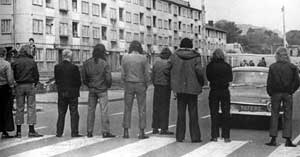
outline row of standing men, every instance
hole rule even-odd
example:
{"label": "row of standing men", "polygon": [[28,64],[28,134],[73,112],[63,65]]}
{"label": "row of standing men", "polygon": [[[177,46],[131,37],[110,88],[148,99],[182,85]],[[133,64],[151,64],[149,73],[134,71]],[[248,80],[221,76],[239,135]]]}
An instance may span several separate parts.
{"label": "row of standing men", "polygon": [[[168,48],[164,48],[160,54],[160,58],[153,66],[152,73],[150,73],[150,68],[140,42],[136,41],[131,42],[129,49],[129,53],[123,57],[121,69],[121,78],[124,83],[124,108],[123,125],[124,131],[123,138],[129,138],[129,130],[131,127],[131,116],[133,101],[135,97],[137,98],[139,122],[139,126],[140,132],[138,138],[143,139],[148,138],[144,131],[146,127],[146,99],[147,89],[151,82],[154,84],[153,116],[152,121],[153,134],[174,134],[168,130],[171,89],[176,94],[177,100],[177,109],[176,142],[183,142],[185,137],[186,119],[186,108],[188,108],[190,122],[189,122],[191,142],[201,142],[201,135],[198,120],[198,95],[202,93],[202,88],[204,84],[204,76],[200,54],[193,50],[193,43],[189,38],[184,38],[180,44],[180,48],[172,54]],[[92,58],[84,62],[81,75],[77,66],[72,63],[72,52],[69,50],[63,50],[63,62],[55,66],[54,74],[58,92],[58,115],[56,137],[62,137],[64,130],[65,115],[69,106],[71,117],[71,137],[81,137],[78,131],[79,124],[78,101],[80,95],[81,77],[83,83],[89,88],[87,126],[87,137],[93,137],[96,106],[99,100],[101,115],[101,131],[104,138],[109,137],[115,137],[110,130],[108,112],[108,97],[107,90],[112,86],[112,78],[110,68],[106,60],[105,54],[106,50],[104,44],[99,44],[94,47]],[[1,95],[7,95],[1,98],[1,104],[9,104],[8,99],[11,87],[16,89],[16,95],[17,105],[15,122],[17,126],[16,137],[21,137],[21,126],[24,122],[24,113],[25,99],[27,99],[27,124],[29,124],[29,137],[38,137],[42,136],[33,129],[36,122],[35,99],[35,87],[39,80],[39,76],[37,66],[29,52],[31,51],[31,46],[26,45],[21,48],[18,56],[11,66],[4,58],[5,50],[1,49],[0,53],[1,63],[1,74],[4,73],[0,78]],[[222,137],[225,142],[230,142],[230,98],[229,83],[233,79],[231,66],[225,62],[224,52],[220,49],[216,49],[213,54],[212,61],[206,66],[206,74],[207,78],[210,83],[209,104],[211,115],[211,141],[217,141],[219,134],[219,120],[222,120]],[[272,103],[276,104],[274,95],[286,92],[278,88],[274,89],[274,80],[272,83],[269,73],[268,82],[268,92],[272,99]],[[1,129],[3,139],[11,137],[6,131],[11,131],[3,126],[10,120],[1,113]],[[277,128],[272,127],[272,124],[276,121],[271,121],[271,127],[270,134],[272,139],[268,145],[276,145]],[[289,79],[285,83],[288,88],[292,88],[289,94],[291,95],[299,85]],[[291,129],[283,136],[287,139],[286,146],[295,146],[290,142],[291,134]],[[285,101],[285,96],[277,97],[277,102]],[[284,49],[280,49],[277,54],[286,56]],[[222,110],[221,119],[218,118],[218,114],[220,105]],[[293,69],[293,65],[287,61],[287,68]],[[272,112],[272,118],[277,111]],[[286,71],[280,68],[279,72]],[[270,70],[275,66],[271,66]]]}

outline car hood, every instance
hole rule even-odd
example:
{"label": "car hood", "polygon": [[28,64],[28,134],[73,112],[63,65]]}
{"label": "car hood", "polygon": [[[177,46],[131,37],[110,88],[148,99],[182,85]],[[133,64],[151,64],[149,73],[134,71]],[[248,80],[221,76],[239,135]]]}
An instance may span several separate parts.
{"label": "car hood", "polygon": [[245,85],[243,86],[232,86],[230,87],[231,101],[243,102],[256,103],[262,103],[262,101],[267,100],[271,99],[270,98],[267,93],[266,91],[266,87],[262,85],[257,86],[253,85]]}

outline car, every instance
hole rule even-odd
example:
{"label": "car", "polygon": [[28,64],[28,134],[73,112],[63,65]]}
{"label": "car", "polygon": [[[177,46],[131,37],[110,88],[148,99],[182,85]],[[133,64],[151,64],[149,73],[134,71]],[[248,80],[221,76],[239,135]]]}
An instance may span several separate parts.
{"label": "car", "polygon": [[265,67],[253,67],[247,66],[249,67],[236,67],[232,69],[233,75],[233,80],[229,88],[231,96],[231,106],[230,111],[231,115],[239,115],[258,116],[262,116],[271,117],[271,103],[270,98],[266,91],[268,72],[269,68]]}

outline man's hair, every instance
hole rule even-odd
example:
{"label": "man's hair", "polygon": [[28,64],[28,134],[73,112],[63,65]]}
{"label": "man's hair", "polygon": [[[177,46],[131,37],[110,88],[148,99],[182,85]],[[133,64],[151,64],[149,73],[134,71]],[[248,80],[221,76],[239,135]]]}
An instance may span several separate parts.
{"label": "man's hair", "polygon": [[0,57],[5,57],[6,56],[7,50],[5,48],[1,47],[0,48]]}
{"label": "man's hair", "polygon": [[70,50],[68,49],[64,49],[66,50],[63,50],[62,54],[63,60],[72,60],[73,54],[74,53]]}
{"label": "man's hair", "polygon": [[184,38],[184,40],[183,38],[180,44],[180,48],[193,48],[193,41],[192,40],[188,38]]}
{"label": "man's hair", "polygon": [[34,39],[33,38],[29,38],[29,41],[33,41],[34,43]]}
{"label": "man's hair", "polygon": [[166,48],[163,48],[162,52],[160,54],[160,58],[163,59],[169,59],[169,57],[170,57],[172,53],[170,49],[168,47],[164,47]]}
{"label": "man's hair", "polygon": [[143,50],[142,46],[140,42],[136,40],[135,40],[131,42],[129,48],[129,53],[128,51],[129,54],[133,52],[134,51],[138,52],[139,54],[143,54]]}
{"label": "man's hair", "polygon": [[290,62],[290,59],[288,54],[288,50],[287,49],[283,47],[279,47],[276,51],[275,53],[275,57],[276,61],[279,61]]}
{"label": "man's hair", "polygon": [[29,56],[31,53],[31,46],[29,45],[23,45],[21,48],[19,54],[20,52],[20,56],[21,55]]}
{"label": "man's hair", "polygon": [[92,55],[96,64],[98,63],[98,59],[100,58],[104,60],[106,60],[105,53],[106,53],[106,49],[104,45],[102,44],[98,44],[94,47]]}
{"label": "man's hair", "polygon": [[219,48],[217,48],[213,53],[212,60],[216,61],[221,60],[225,61],[223,60],[225,60],[225,56],[223,50]]}

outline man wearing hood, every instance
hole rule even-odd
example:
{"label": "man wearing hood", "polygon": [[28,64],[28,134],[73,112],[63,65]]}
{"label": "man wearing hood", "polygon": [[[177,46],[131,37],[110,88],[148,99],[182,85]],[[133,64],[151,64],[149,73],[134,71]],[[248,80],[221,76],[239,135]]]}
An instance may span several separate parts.
{"label": "man wearing hood", "polygon": [[202,87],[204,83],[204,80],[202,71],[200,54],[193,50],[193,41],[187,38],[184,38],[180,44],[180,49],[176,50],[175,54],[173,54],[170,58],[169,66],[171,78],[171,88],[173,92],[177,94],[177,108],[178,112],[176,130],[176,138],[177,142],[183,142],[185,136],[186,120],[186,109],[188,106],[189,115],[190,123],[189,121],[190,133],[192,142],[201,142],[201,135],[199,126],[198,121],[198,117],[197,100],[198,96],[202,91]]}
{"label": "man wearing hood", "polygon": [[271,101],[272,107],[271,112],[270,129],[270,133],[271,141],[265,145],[273,146],[277,146],[276,139],[278,132],[278,121],[280,109],[281,104],[283,104],[283,126],[282,137],[286,139],[285,147],[296,147],[296,145],[292,143],[291,139],[292,135],[292,117],[293,109],[292,111],[293,103],[293,99],[292,95],[299,87],[300,81],[298,73],[298,68],[291,63],[288,54],[288,49],[281,47],[277,49],[275,57],[277,63],[274,63],[270,66],[268,75],[267,84],[267,92],[271,97]]}

